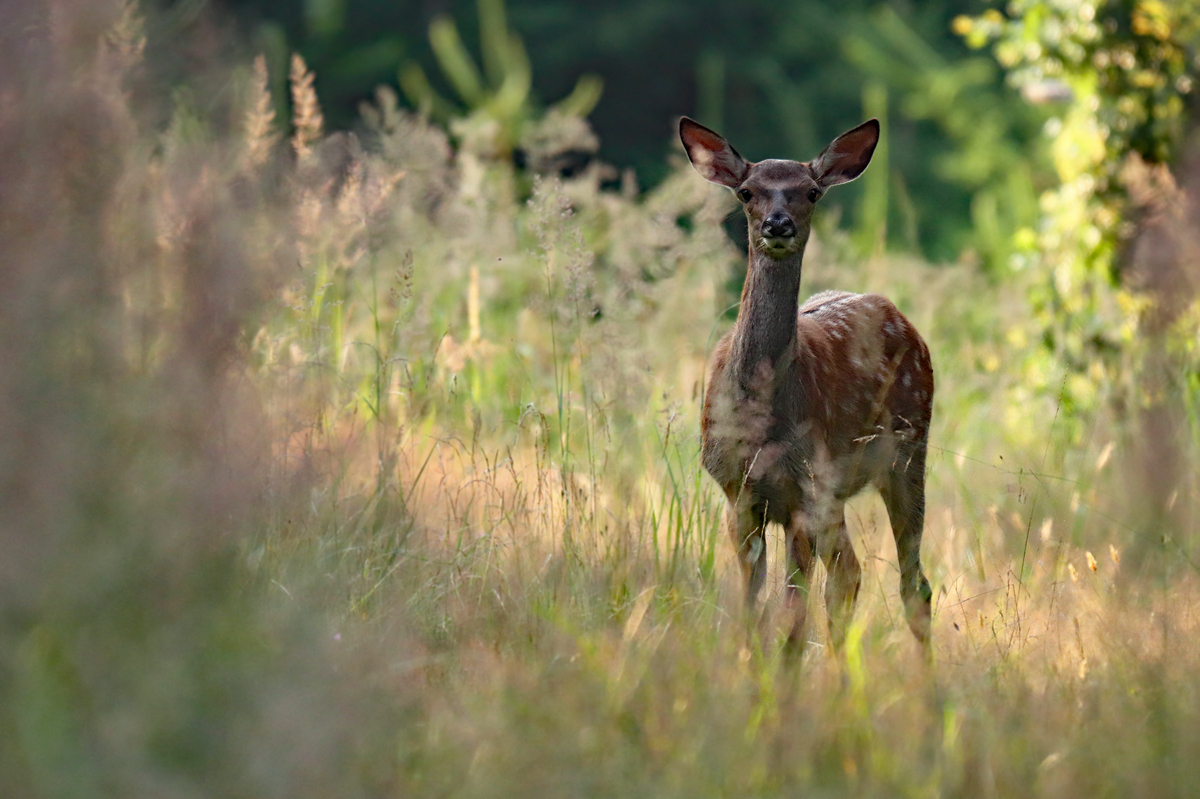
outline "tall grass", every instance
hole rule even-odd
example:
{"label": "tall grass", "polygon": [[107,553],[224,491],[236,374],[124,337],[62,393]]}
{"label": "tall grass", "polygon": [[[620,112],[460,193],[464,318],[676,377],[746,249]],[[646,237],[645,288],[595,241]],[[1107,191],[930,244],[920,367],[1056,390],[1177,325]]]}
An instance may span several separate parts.
{"label": "tall grass", "polygon": [[[456,143],[380,91],[356,135],[324,131],[314,78],[299,58],[290,63],[292,122],[276,119],[262,60],[189,76],[211,93],[165,92],[142,53],[157,27],[129,5],[29,0],[0,52],[0,488],[0,773],[5,795],[775,796],[779,795],[1188,795],[1198,743],[1195,541],[1186,533],[1196,492],[1192,469],[1170,474],[1173,527],[1152,527],[1130,475],[1141,461],[1136,407],[1089,417],[1029,389],[1015,363],[1037,346],[1024,322],[1023,276],[994,285],[967,268],[886,255],[862,261],[833,218],[821,220],[806,261],[805,289],[877,290],[892,296],[929,339],[938,376],[924,557],[935,587],[933,666],[924,664],[901,618],[894,550],[881,502],[864,496],[850,506],[851,533],[865,566],[860,607],[844,653],[829,653],[818,606],[806,660],[788,669],[774,644],[751,648],[736,614],[738,575],[720,524],[720,497],[698,463],[698,415],[706,354],[727,322],[728,281],[743,259],[720,227],[733,205],[683,168],[644,195],[597,164],[572,179],[527,174],[491,157],[485,130]],[[553,150],[582,123],[548,115],[533,140]],[[1195,463],[1196,424],[1179,417],[1183,464]],[[779,606],[783,556],[774,537],[772,605]]]}

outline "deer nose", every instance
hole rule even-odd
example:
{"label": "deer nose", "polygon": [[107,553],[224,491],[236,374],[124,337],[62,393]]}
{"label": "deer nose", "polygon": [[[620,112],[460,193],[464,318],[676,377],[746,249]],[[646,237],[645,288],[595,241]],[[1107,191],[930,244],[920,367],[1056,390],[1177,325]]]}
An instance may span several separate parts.
{"label": "deer nose", "polygon": [[796,230],[794,223],[787,215],[779,213],[768,216],[762,223],[762,232],[765,238],[790,238],[795,236]]}

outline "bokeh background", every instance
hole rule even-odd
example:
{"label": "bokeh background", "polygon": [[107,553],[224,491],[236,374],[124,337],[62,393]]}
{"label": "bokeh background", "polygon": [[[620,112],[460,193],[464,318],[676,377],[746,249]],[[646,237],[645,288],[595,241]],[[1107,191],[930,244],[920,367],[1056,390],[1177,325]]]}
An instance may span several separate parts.
{"label": "bokeh background", "polygon": [[[500,3],[8,0],[0,30],[0,792],[5,796],[1191,796],[1200,748],[1197,498],[1200,491],[1200,307],[1196,301],[1196,131],[1200,4],[1154,0],[1016,0],[1002,7],[970,3]],[[933,660],[925,662],[901,619],[894,546],[879,498],[858,497],[846,513],[865,577],[845,650],[830,652],[816,578],[807,654],[799,664],[781,660],[783,559],[777,530],[770,530],[770,620],[756,640],[739,617],[739,574],[720,522],[723,499],[698,462],[707,353],[733,322],[745,269],[745,233],[731,195],[697,177],[674,140],[680,113],[724,132],[747,158],[811,158],[836,134],[874,115],[884,137],[865,176],[824,199],[805,258],[803,294],[833,288],[886,293],[925,335],[937,374],[923,558],[934,589]]]}
{"label": "bokeh background", "polygon": [[[1032,222],[1032,180],[1039,164],[1030,157],[1043,117],[1005,88],[1002,68],[951,28],[956,17],[983,13],[982,3],[749,3],[736,6],[717,2],[542,3],[521,1],[496,4],[412,2],[382,3],[315,0],[303,3],[231,2],[224,7],[248,23],[277,59],[286,59],[283,44],[302,53],[318,75],[318,89],[334,125],[353,124],[359,103],[380,84],[404,85],[406,98],[414,107],[422,102],[421,91],[398,75],[421,69],[435,91],[462,111],[475,103],[456,92],[454,48],[429,31],[435,20],[451,20],[468,53],[475,53],[504,24],[522,39],[531,72],[531,100],[543,106],[569,95],[582,75],[598,80],[603,90],[587,117],[600,142],[599,157],[619,168],[634,168],[643,187],[656,185],[668,174],[666,155],[676,147],[673,119],[686,113],[723,132],[753,157],[810,158],[835,136],[868,115],[889,118],[888,244],[940,260],[955,260],[967,248],[991,263],[997,242],[981,248],[976,216],[991,226]],[[1010,200],[995,210],[972,207],[977,194],[1004,192]],[[453,113],[438,101],[435,116]]]}

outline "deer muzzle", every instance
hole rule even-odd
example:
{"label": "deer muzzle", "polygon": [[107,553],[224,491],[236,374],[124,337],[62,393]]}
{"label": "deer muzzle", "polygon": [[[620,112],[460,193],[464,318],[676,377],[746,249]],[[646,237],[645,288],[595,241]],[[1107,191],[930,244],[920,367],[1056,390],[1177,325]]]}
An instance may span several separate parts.
{"label": "deer muzzle", "polygon": [[792,219],[786,214],[777,212],[770,215],[763,220],[761,227],[763,237],[769,241],[773,239],[790,239],[796,236],[796,226]]}

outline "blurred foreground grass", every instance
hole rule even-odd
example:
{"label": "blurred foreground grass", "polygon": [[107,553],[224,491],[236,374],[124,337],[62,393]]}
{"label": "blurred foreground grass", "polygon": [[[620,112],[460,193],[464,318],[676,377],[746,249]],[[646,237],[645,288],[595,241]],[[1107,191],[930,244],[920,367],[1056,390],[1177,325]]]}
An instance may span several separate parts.
{"label": "blurred foreground grass", "polygon": [[[0,51],[0,623],[0,785],[5,796],[767,796],[805,794],[901,796],[1190,796],[1200,743],[1196,546],[1190,534],[1196,475],[1188,465],[1171,474],[1171,508],[1147,508],[1140,477],[1160,442],[1139,439],[1136,406],[1087,416],[1030,387],[1022,367],[1039,345],[1024,321],[1022,277],[992,285],[966,267],[930,265],[898,256],[862,261],[831,219],[824,219],[806,260],[805,292],[834,287],[887,292],[926,334],[939,374],[924,555],[935,587],[935,666],[925,667],[900,617],[893,549],[881,503],[871,496],[853,503],[850,527],[866,569],[857,621],[843,658],[825,652],[823,624],[799,670],[782,668],[775,647],[751,651],[734,613],[738,592],[713,486],[698,465],[697,415],[706,352],[723,326],[741,256],[719,227],[732,204],[683,168],[645,197],[594,165],[570,180],[532,177],[491,156],[485,124],[456,147],[382,91],[359,136],[326,135],[305,65],[292,62],[293,136],[281,142],[262,64],[199,71],[166,98],[143,60],[144,28],[130,8],[85,1],[22,4]],[[587,133],[580,120],[549,115],[532,128],[533,162],[550,163]],[[1193,465],[1198,424],[1181,412],[1174,444]],[[772,553],[774,605],[782,578],[777,539]]]}

